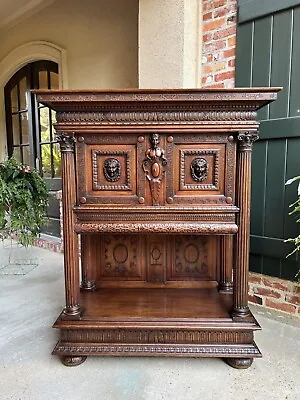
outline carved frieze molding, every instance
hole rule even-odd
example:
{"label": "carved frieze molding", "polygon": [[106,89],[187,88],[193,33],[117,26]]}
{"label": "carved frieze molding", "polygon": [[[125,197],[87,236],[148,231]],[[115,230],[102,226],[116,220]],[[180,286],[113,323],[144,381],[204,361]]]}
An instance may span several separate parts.
{"label": "carved frieze molding", "polygon": [[140,222],[130,223],[132,222],[124,223],[81,223],[77,222],[74,227],[76,233],[131,233],[133,234],[138,233],[175,233],[179,234],[182,233],[187,234],[191,233],[196,234],[233,234],[237,233],[238,229],[237,225],[233,223],[190,223],[192,222],[182,223],[178,222],[174,223],[156,223],[146,222],[144,223]]}
{"label": "carved frieze molding", "polygon": [[76,139],[75,137],[70,135],[63,132],[57,132],[56,135],[56,140],[60,145],[61,151],[66,153],[67,152],[74,152],[74,150]]}
{"label": "carved frieze molding", "polygon": [[277,92],[263,90],[265,91],[249,91],[233,89],[234,90],[220,91],[203,91],[179,90],[166,92],[143,90],[116,92],[91,92],[87,91],[79,92],[74,92],[62,91],[55,93],[37,93],[37,101],[44,103],[51,102],[62,103],[69,102],[73,103],[88,102],[99,104],[106,102],[138,102],[159,101],[163,102],[192,101],[210,101],[212,100],[225,102],[228,101],[232,103],[234,101],[238,102],[249,101],[266,102],[266,100],[275,100],[277,97]]}
{"label": "carved frieze molding", "polygon": [[85,355],[100,355],[113,353],[114,354],[124,354],[137,355],[145,353],[173,355],[183,354],[187,356],[205,355],[209,355],[218,357],[223,356],[260,356],[259,350],[253,345],[209,345],[211,344],[203,345],[134,345],[108,345],[84,345],[74,344],[74,345],[58,343],[54,349],[53,354],[64,355],[62,354],[70,355],[68,354],[76,355],[80,354]]}
{"label": "carved frieze molding", "polygon": [[123,221],[183,221],[196,221],[201,222],[205,221],[214,222],[212,221],[221,222],[234,222],[236,217],[235,214],[226,213],[219,214],[215,213],[197,214],[156,214],[151,213],[142,215],[139,213],[126,214],[123,212],[122,214],[112,213],[77,213],[78,220],[83,221],[120,221],[120,219]]}
{"label": "carved frieze molding", "polygon": [[144,123],[173,123],[200,124],[217,121],[227,121],[231,122],[236,121],[243,121],[254,122],[256,118],[256,112],[252,111],[248,111],[245,105],[245,110],[229,111],[208,110],[199,111],[199,107],[197,110],[176,111],[176,109],[166,110],[162,111],[158,109],[143,111],[144,110],[132,111],[124,111],[124,108],[116,111],[106,111],[101,109],[97,112],[88,112],[83,109],[76,112],[57,112],[57,123],[90,123],[103,125],[112,123],[116,124],[121,123],[135,124]]}

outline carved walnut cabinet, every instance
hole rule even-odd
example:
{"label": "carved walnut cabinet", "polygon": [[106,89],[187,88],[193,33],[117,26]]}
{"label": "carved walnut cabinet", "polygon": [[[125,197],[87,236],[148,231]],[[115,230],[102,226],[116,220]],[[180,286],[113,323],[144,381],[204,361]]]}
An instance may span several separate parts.
{"label": "carved walnut cabinet", "polygon": [[37,100],[57,112],[56,135],[61,147],[63,183],[63,228],[66,306],[53,326],[60,330],[60,337],[53,353],[59,356],[65,365],[78,365],[89,356],[159,356],[222,357],[233,367],[246,368],[252,364],[253,358],[262,356],[253,339],[253,332],[261,328],[249,310],[247,300],[248,278],[251,154],[253,142],[258,138],[256,116],[256,110],[276,99],[278,88],[223,90],[153,90],[77,91],[37,91]]}

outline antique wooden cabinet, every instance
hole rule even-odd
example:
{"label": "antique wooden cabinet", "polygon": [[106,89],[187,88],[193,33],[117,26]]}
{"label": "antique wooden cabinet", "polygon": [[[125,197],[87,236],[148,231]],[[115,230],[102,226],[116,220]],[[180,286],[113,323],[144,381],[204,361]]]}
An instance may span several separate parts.
{"label": "antique wooden cabinet", "polygon": [[256,116],[256,110],[276,99],[278,88],[221,90],[126,90],[104,91],[37,91],[37,100],[57,111],[56,135],[61,147],[63,183],[63,227],[66,306],[53,326],[60,330],[60,338],[53,353],[61,357],[63,363],[70,366],[80,364],[89,356],[161,356],[222,357],[234,368],[248,368],[255,357],[262,356],[253,339],[253,332],[261,328],[249,310],[247,298],[248,277],[251,149],[254,141],[258,138]]}

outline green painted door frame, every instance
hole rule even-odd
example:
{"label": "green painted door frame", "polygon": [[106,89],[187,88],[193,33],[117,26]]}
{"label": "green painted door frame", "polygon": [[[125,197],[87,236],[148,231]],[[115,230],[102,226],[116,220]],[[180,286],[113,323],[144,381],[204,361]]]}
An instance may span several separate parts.
{"label": "green painted door frame", "polygon": [[292,247],[290,243],[285,243],[285,239],[299,235],[300,225],[295,222],[295,216],[289,216],[289,205],[296,200],[296,184],[289,186],[285,186],[286,180],[300,174],[300,43],[298,39],[300,35],[300,0],[239,0],[239,20],[237,30],[236,83],[238,87],[280,86],[284,88],[278,97],[277,101],[261,110],[258,115],[261,122],[260,129],[260,140],[255,144],[253,154],[252,181],[251,251],[250,258],[250,270],[256,272],[281,278],[294,280],[296,273],[300,267],[299,255],[295,255],[287,259],[286,255],[291,251]]}

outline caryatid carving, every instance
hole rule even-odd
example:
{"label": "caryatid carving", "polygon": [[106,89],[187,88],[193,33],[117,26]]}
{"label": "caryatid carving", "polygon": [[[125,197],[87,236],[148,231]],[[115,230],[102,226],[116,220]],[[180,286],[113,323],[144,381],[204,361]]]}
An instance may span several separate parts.
{"label": "caryatid carving", "polygon": [[167,164],[167,160],[164,156],[165,151],[159,147],[160,139],[159,134],[153,133],[149,139],[151,146],[146,152],[146,157],[143,162],[143,168],[146,173],[146,176],[149,182],[152,197],[152,201],[153,205],[159,205],[159,195],[160,193],[162,180],[164,176],[165,172],[164,168]]}

